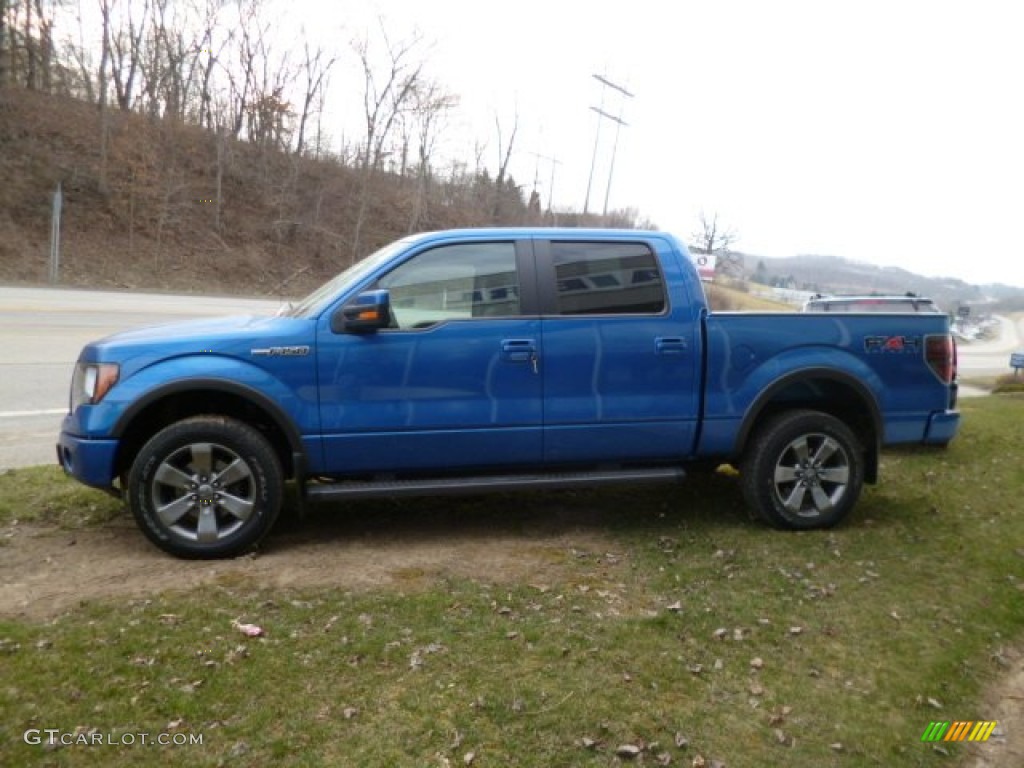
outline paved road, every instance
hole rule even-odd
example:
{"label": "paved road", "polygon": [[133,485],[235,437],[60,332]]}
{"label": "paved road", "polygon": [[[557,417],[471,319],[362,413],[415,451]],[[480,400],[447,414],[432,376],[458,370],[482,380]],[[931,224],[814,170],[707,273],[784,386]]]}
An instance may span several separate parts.
{"label": "paved road", "polygon": [[959,345],[959,374],[964,377],[1002,375],[1010,372],[1009,363],[1011,352],[1024,351],[1024,315],[1018,315],[1015,319],[1000,317],[1000,330],[998,338],[992,341],[968,343],[962,341]]}
{"label": "paved road", "polygon": [[[238,314],[271,314],[280,306],[278,301],[272,300],[4,287],[0,286],[0,381],[0,470],[12,467],[55,463],[54,443],[67,406],[69,385],[74,363],[83,344],[126,328],[171,322],[191,318]],[[1009,352],[1024,347],[1024,317],[1015,322],[1004,318],[999,341],[960,345],[960,369],[963,376],[995,375],[1008,372]]]}
{"label": "paved road", "polygon": [[0,286],[0,414],[0,469],[56,462],[54,443],[67,408],[70,379],[79,351],[85,343],[127,328],[167,323],[185,319],[234,314],[274,313],[280,302],[254,299],[43,289]]}

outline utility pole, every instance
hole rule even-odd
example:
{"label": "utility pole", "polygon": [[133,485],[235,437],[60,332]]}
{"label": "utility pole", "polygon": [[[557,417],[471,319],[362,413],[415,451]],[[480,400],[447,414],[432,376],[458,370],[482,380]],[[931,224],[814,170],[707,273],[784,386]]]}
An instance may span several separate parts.
{"label": "utility pole", "polygon": [[[584,215],[589,212],[589,204],[597,155],[600,141],[601,127],[604,120],[609,119],[616,123],[616,131],[604,203],[604,213],[607,214],[608,199],[610,194],[612,176],[620,129],[628,124],[622,118],[626,98],[634,98],[634,94],[629,91],[623,86],[615,83],[602,75],[594,74],[591,76],[601,84],[601,93],[600,106],[589,108],[598,114],[598,122],[595,134],[595,139],[583,211]],[[617,118],[604,110],[606,92],[609,87],[620,94],[619,114]]]}
{"label": "utility pole", "polygon": [[540,171],[540,161],[546,161],[550,163],[550,179],[548,192],[547,213],[551,213],[553,206],[553,194],[556,169],[557,165],[561,164],[561,161],[554,157],[535,152],[531,153],[536,159],[533,188],[536,192]]}
{"label": "utility pole", "polygon": [[616,123],[615,136],[613,144],[604,200],[603,215],[606,216],[608,212],[608,205],[617,151],[617,147],[621,128],[624,126],[628,127],[628,123],[622,120],[620,107],[620,116],[616,117],[600,111],[601,116],[612,120]]}

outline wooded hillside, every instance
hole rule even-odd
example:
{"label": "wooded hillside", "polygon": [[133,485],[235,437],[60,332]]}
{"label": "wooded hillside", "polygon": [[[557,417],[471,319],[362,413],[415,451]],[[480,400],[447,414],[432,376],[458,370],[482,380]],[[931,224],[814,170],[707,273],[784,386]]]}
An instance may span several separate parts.
{"label": "wooded hillside", "polygon": [[363,134],[343,143],[326,141],[323,84],[343,55],[298,39],[288,51],[276,48],[259,0],[228,5],[204,0],[146,0],[137,4],[99,0],[101,28],[88,30],[99,48],[53,38],[53,17],[63,3],[0,1],[0,280],[38,282],[47,280],[52,198],[59,182],[63,193],[61,284],[215,292],[301,294],[387,242],[410,232],[461,226],[540,224],[634,227],[634,210],[598,216],[546,209],[509,175],[509,161],[516,149],[516,124],[496,125],[497,137],[484,159],[485,136],[460,159],[440,161],[432,151],[458,98],[428,77],[420,39],[394,40],[381,28],[348,42],[349,65],[360,72]]}
{"label": "wooded hillside", "polygon": [[[418,196],[417,180],[386,172],[366,175],[341,163],[311,158],[221,137],[194,126],[119,112],[111,112],[105,158],[98,140],[98,115],[93,107],[76,99],[8,88],[0,94],[0,281],[44,282],[47,278],[52,195],[59,181],[63,192],[61,282],[65,284],[217,292],[302,293],[388,241],[413,231],[461,226],[549,223],[554,216],[526,204],[513,178],[498,187],[486,172],[453,178],[430,178],[426,194]],[[563,212],[558,223],[575,224],[581,217]],[[364,218],[359,244],[353,239],[358,218]]]}

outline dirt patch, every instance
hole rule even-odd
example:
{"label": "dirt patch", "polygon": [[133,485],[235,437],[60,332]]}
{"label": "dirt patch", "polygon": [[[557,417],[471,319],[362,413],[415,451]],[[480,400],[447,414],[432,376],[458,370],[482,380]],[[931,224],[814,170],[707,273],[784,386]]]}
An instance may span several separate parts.
{"label": "dirt patch", "polygon": [[183,561],[163,554],[148,542],[129,519],[120,519],[98,528],[70,531],[21,523],[0,531],[0,574],[0,617],[46,620],[87,602],[138,597],[173,590],[188,590],[214,581],[251,585],[253,589],[334,587],[353,590],[424,585],[440,577],[453,576],[497,582],[547,583],[565,577],[570,564],[581,553],[606,553],[615,545],[597,531],[554,521],[546,525],[531,524],[527,533],[507,526],[438,521],[437,515],[421,520],[405,517],[391,527],[385,519],[362,525],[348,516],[313,518],[300,527],[274,531],[258,553],[234,559],[215,561]]}
{"label": "dirt patch", "polygon": [[985,693],[978,716],[998,723],[987,743],[973,744],[969,747],[969,757],[964,762],[965,768],[1019,768],[1024,765],[1024,649],[1005,649],[999,654],[1001,662],[1007,664],[1007,673]]}

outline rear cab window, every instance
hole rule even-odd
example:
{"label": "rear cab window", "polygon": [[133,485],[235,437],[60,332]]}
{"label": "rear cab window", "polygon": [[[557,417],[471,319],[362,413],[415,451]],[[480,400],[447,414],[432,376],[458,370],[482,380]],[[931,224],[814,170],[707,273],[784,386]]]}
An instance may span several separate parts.
{"label": "rear cab window", "polygon": [[554,314],[564,316],[594,315],[661,314],[667,310],[665,283],[656,255],[647,244],[638,242],[550,242],[550,270],[541,270],[555,284],[547,286],[548,310]]}

